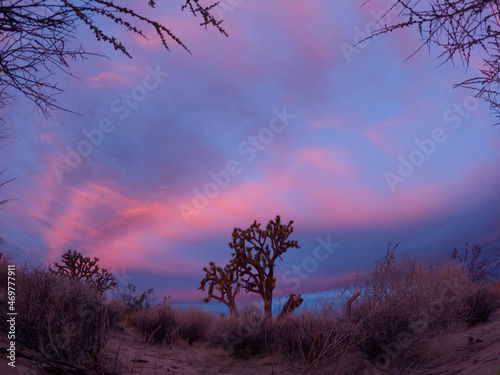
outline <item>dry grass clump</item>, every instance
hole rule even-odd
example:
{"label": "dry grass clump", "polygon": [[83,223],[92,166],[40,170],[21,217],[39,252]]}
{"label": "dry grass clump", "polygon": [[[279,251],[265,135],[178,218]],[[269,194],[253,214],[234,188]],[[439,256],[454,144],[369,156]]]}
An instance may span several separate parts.
{"label": "dry grass clump", "polygon": [[303,365],[310,367],[317,367],[332,362],[345,354],[351,349],[352,327],[344,321],[336,317],[332,316],[325,311],[304,311],[294,316],[289,316],[282,320],[275,322],[276,329],[275,340],[275,350],[285,353]]}
{"label": "dry grass clump", "polygon": [[470,291],[468,295],[464,299],[465,307],[462,319],[468,323],[471,324],[488,321],[490,317],[498,308],[498,301],[500,297],[500,293],[491,285],[482,285]]}
{"label": "dry grass clump", "polygon": [[114,298],[106,299],[103,302],[106,312],[106,328],[109,328],[111,330],[117,330],[121,332],[124,330],[124,326],[126,322],[127,318],[127,308],[123,302],[119,300]]}
{"label": "dry grass clump", "polygon": [[237,358],[247,358],[270,349],[273,340],[271,336],[272,332],[272,324],[264,319],[263,310],[255,305],[244,306],[238,317],[219,317],[212,326],[208,334],[208,341],[211,345],[222,347],[228,350]]}
{"label": "dry grass clump", "polygon": [[141,309],[132,313],[131,318],[132,325],[138,329],[144,337],[145,341],[154,344],[161,344],[171,346],[176,339],[179,327],[175,319],[175,311],[169,303],[163,303],[154,307]]}
{"label": "dry grass clump", "polygon": [[169,302],[165,302],[154,307],[145,308],[141,308],[133,312],[127,312],[131,325],[138,329],[144,337],[145,341],[154,344],[161,344],[171,346],[178,338],[188,341],[189,344],[199,341],[207,341],[210,329],[215,318],[211,313],[202,310],[195,307],[191,307],[186,310],[180,308],[174,309]]}
{"label": "dry grass clump", "polygon": [[200,341],[206,341],[215,317],[210,313],[193,306],[186,310],[180,308],[175,310],[175,320],[179,328],[178,333],[180,338],[187,341],[190,345],[195,342]]}
{"label": "dry grass clump", "polygon": [[26,267],[16,270],[16,287],[18,291],[16,299],[17,321],[17,338],[19,343],[37,355],[42,363],[45,360],[56,360],[74,365],[80,365],[86,368],[92,368],[97,366],[97,358],[106,341],[107,336],[105,327],[109,324],[101,295],[95,289],[75,279],[53,274],[41,267]]}

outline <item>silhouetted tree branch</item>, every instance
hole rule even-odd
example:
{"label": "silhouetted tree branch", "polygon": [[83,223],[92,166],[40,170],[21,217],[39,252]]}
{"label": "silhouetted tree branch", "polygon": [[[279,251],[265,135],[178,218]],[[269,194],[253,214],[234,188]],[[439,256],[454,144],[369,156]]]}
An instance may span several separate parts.
{"label": "silhouetted tree branch", "polygon": [[89,284],[94,286],[102,294],[111,289],[115,288],[117,284],[112,274],[105,269],[101,269],[97,263],[100,259],[95,257],[92,259],[89,257],[84,257],[80,252],[69,250],[62,255],[62,264],[55,263],[56,270],[50,270],[54,273],[83,280]]}
{"label": "silhouetted tree branch", "polygon": [[[168,51],[169,47],[168,41],[172,41],[188,51],[187,47],[170,28],[145,16],[143,12],[130,7],[122,6],[111,0],[85,0],[81,1],[59,0],[14,0],[0,2],[0,108],[12,101],[17,93],[24,96],[35,104],[35,108],[46,115],[53,109],[65,109],[59,105],[54,96],[62,91],[50,78],[57,71],[61,70],[67,72],[69,59],[83,58],[97,54],[86,51],[83,47],[76,44],[78,30],[85,25],[94,35],[97,40],[106,42],[128,57],[132,57],[124,44],[101,25],[110,21],[127,31],[145,38],[143,28],[148,27],[154,30]],[[213,26],[220,32],[227,36],[225,31],[211,13],[217,3],[206,6],[201,5],[199,0],[184,0],[181,10],[187,9],[195,16],[202,16],[201,26]],[[148,6],[154,8],[156,4],[154,0],[148,0]]]}
{"label": "silhouetted tree branch", "polygon": [[[483,58],[484,66],[479,69],[481,75],[464,81],[453,86],[468,88],[475,91],[475,96],[488,102],[497,119],[497,124],[500,123],[500,39],[500,10],[498,0],[395,0],[388,12],[397,13],[404,17],[403,21],[393,24],[385,24],[371,34],[368,38],[406,28],[414,28],[418,30],[423,42],[422,47],[434,45],[441,49],[440,57],[446,62],[454,63],[457,58],[468,68],[473,57]],[[382,17],[379,21],[381,25],[385,17]]]}
{"label": "silhouetted tree branch", "polygon": [[[8,179],[10,180],[0,181],[0,189],[6,185],[8,183],[14,180],[15,179]],[[4,200],[0,200],[0,206],[1,206],[11,201],[11,199],[2,199]],[[5,169],[0,171],[0,175],[1,177],[6,170]]]}

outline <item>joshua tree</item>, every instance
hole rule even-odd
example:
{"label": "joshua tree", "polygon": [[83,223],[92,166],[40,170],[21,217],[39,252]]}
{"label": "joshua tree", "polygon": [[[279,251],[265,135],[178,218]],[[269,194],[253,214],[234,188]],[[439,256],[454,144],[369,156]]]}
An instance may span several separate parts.
{"label": "joshua tree", "polygon": [[112,274],[105,269],[101,269],[97,264],[99,260],[98,258],[90,259],[90,257],[84,257],[80,252],[69,250],[62,256],[62,264],[54,263],[58,270],[53,271],[54,273],[70,277],[74,277],[80,279],[82,279],[89,284],[95,286],[100,293],[103,294],[108,290],[115,288],[117,284]]}
{"label": "joshua tree", "polygon": [[263,298],[264,304],[264,312],[267,319],[272,319],[272,304],[273,292],[276,280],[274,273],[275,262],[278,257],[282,260],[281,255],[285,253],[289,248],[300,248],[295,240],[287,240],[293,231],[292,220],[287,225],[281,224],[280,216],[277,216],[275,220],[272,220],[267,224],[266,229],[260,229],[260,223],[255,222],[246,230],[235,228],[232,235],[233,241],[229,245],[234,251],[234,258],[231,262],[236,265],[239,272],[240,281],[245,292],[254,292],[259,294]]}
{"label": "joshua tree", "polygon": [[[238,272],[234,263],[231,262],[223,268],[217,267],[214,262],[210,262],[210,266],[203,269],[206,273],[205,278],[201,281],[201,285],[199,289],[205,291],[205,287],[207,283],[209,284],[208,291],[208,297],[204,299],[204,302],[209,302],[211,298],[222,302],[228,306],[233,317],[238,315],[235,298],[239,291],[241,285],[238,281]],[[215,288],[219,295],[213,293]]]}
{"label": "joshua tree", "polygon": [[[256,292],[263,298],[265,315],[267,319],[272,319],[272,300],[276,279],[274,275],[275,262],[278,257],[282,260],[281,255],[291,248],[300,248],[296,241],[287,239],[293,231],[292,220],[286,225],[281,224],[281,220],[278,215],[275,220],[271,220],[264,229],[260,229],[260,224],[256,221],[246,230],[235,228],[232,235],[233,241],[228,245],[234,250],[233,257],[224,268],[216,267],[215,263],[210,262],[210,267],[204,269],[206,276],[201,282],[200,289],[205,290],[205,285],[209,283],[208,297],[204,300],[207,302],[212,298],[224,303],[229,307],[232,315],[237,315],[235,298],[241,287],[247,292]],[[218,291],[219,295],[214,294],[214,289]]]}

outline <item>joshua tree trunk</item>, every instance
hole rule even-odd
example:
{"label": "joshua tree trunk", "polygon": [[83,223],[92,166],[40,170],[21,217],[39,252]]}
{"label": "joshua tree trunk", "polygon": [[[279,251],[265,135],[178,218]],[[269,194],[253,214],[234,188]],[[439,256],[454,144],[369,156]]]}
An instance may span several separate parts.
{"label": "joshua tree trunk", "polygon": [[230,313],[232,317],[237,317],[238,315],[238,313],[236,305],[234,299],[228,303],[228,308],[229,306]]}
{"label": "joshua tree trunk", "polygon": [[264,301],[264,309],[265,319],[273,320],[272,319],[272,299],[266,298]]}
{"label": "joshua tree trunk", "polygon": [[270,267],[270,269],[264,284],[264,292],[262,296],[264,300],[264,316],[268,319],[273,319],[273,294],[274,288],[276,284],[276,280],[274,277],[274,267]]}

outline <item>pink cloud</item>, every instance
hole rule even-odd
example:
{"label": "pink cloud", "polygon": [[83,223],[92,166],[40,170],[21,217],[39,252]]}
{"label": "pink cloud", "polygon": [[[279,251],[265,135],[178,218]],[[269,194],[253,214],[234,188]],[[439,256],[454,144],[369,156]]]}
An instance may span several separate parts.
{"label": "pink cloud", "polygon": [[119,83],[130,85],[131,83],[130,77],[114,73],[106,72],[102,73],[89,79],[88,80],[90,87],[109,88],[116,86],[118,82]]}
{"label": "pink cloud", "polygon": [[211,199],[209,205],[197,215],[193,215],[191,226],[205,230],[221,232],[225,233],[232,229],[240,221],[246,226],[251,224],[250,220],[265,218],[265,222],[275,217],[278,212],[283,212],[282,204],[275,197],[275,191],[266,184],[254,182],[249,182],[244,184],[235,184],[225,190],[217,196]]}
{"label": "pink cloud", "polygon": [[312,165],[318,169],[323,173],[331,175],[340,176],[347,178],[354,178],[360,174],[358,168],[345,162],[346,156],[352,153],[351,149],[343,148],[332,149],[334,148],[319,147],[321,148],[306,149],[302,150],[298,159],[299,162]]}
{"label": "pink cloud", "polygon": [[[446,183],[432,183],[419,184],[418,178],[399,185],[394,194],[389,189],[380,191],[366,184],[357,168],[331,157],[331,150],[319,148],[303,150],[295,167],[288,171],[268,171],[263,182],[235,183],[220,191],[218,195],[210,200],[208,206],[192,217],[191,226],[215,233],[227,233],[229,228],[240,225],[247,226],[255,219],[265,222],[279,214],[286,218],[305,221],[306,225],[319,226],[314,218],[322,217],[322,226],[326,227],[351,228],[359,226],[369,226],[396,225],[422,220],[431,215],[451,209],[455,201],[465,194],[468,188],[453,189]],[[477,179],[483,169],[479,168],[461,176],[460,180],[470,178]],[[312,179],[307,172],[313,164],[321,173]],[[184,201],[188,202],[191,197],[187,195]]]}
{"label": "pink cloud", "polygon": [[374,124],[367,130],[362,130],[361,134],[371,141],[376,148],[385,154],[392,157],[396,157],[404,152],[405,148],[402,142],[398,141],[398,137],[395,136],[395,127],[403,126],[403,120],[399,117],[392,117],[390,119]]}

